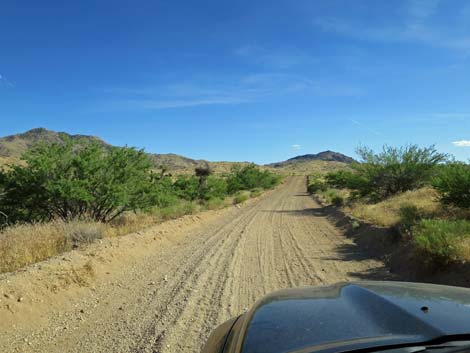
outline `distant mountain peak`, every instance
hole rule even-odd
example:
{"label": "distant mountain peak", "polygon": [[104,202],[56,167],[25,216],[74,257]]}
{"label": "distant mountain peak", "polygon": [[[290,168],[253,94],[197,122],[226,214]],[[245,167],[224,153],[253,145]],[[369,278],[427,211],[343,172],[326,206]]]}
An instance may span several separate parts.
{"label": "distant mountain peak", "polygon": [[301,155],[294,157],[282,162],[273,163],[268,165],[276,168],[299,163],[318,160],[320,161],[339,162],[349,164],[354,162],[354,159],[341,153],[332,151],[328,150],[314,154],[309,154]]}
{"label": "distant mountain peak", "polygon": [[[0,166],[5,158],[10,162],[17,162],[24,153],[32,148],[37,144],[42,142],[49,143],[62,143],[67,139],[71,139],[79,144],[87,144],[92,142],[96,142],[107,148],[113,147],[98,137],[89,135],[71,134],[64,132],[57,132],[42,127],[38,127],[24,132],[4,137],[0,137]],[[198,165],[207,164],[207,162],[202,160],[196,160],[175,154],[171,153],[167,154],[155,154],[149,153],[149,156],[157,167],[164,166],[170,170],[179,171],[184,170],[193,171]]]}

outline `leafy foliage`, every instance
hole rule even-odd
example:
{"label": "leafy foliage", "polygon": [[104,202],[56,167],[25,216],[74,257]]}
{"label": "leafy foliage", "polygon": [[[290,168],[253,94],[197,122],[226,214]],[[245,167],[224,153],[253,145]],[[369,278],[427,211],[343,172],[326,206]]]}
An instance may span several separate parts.
{"label": "leafy foliage", "polygon": [[233,194],[241,190],[251,190],[257,188],[268,189],[273,187],[277,185],[280,181],[280,177],[272,172],[266,170],[262,172],[255,164],[251,164],[241,168],[237,166],[233,168],[231,173],[227,179],[227,190],[229,194]]}
{"label": "leafy foliage", "polygon": [[327,186],[325,182],[322,180],[318,178],[314,178],[310,177],[309,179],[309,183],[307,187],[308,192],[313,194],[321,191],[325,191],[327,190]]}
{"label": "leafy foliage", "polygon": [[427,263],[437,266],[444,266],[450,264],[458,259],[459,243],[462,239],[470,235],[470,222],[463,220],[456,221],[434,220],[421,220],[414,231],[414,243],[418,254],[421,254]]}
{"label": "leafy foliage", "polygon": [[158,178],[150,172],[152,164],[144,152],[131,148],[115,148],[107,150],[95,143],[80,148],[70,140],[62,144],[41,145],[23,156],[26,166],[18,165],[12,166],[10,170],[2,173],[3,194],[0,203],[1,209],[16,221],[42,221],[58,218],[65,220],[86,218],[104,222],[114,219],[125,211],[150,208],[154,204],[166,204],[169,200],[161,198],[161,190],[168,188],[168,180]]}
{"label": "leafy foliage", "polygon": [[380,153],[375,153],[370,149],[366,147],[360,147],[356,150],[362,159],[361,163],[352,163],[353,172],[343,171],[331,173],[326,178],[328,183],[336,187],[345,187],[354,190],[361,196],[367,196],[375,200],[382,199],[398,193],[419,188],[428,183],[435,174],[438,164],[447,160],[447,155],[437,152],[434,146],[421,148],[416,145],[410,145],[402,147],[398,147],[384,146]]}
{"label": "leafy foliage", "polygon": [[0,211],[7,216],[9,222],[40,222],[56,219],[67,221],[74,219],[81,219],[108,222],[128,211],[159,209],[171,209],[183,200],[205,203],[220,204],[229,193],[235,193],[242,190],[267,189],[279,183],[279,177],[267,171],[262,171],[253,165],[236,169],[226,177],[212,176],[209,168],[198,168],[193,176],[180,176],[175,180],[163,172],[153,173],[151,160],[143,151],[132,148],[105,148],[102,144],[94,143],[79,145],[72,140],[67,140],[63,143],[42,144],[23,156],[25,164],[12,166],[7,170],[0,171]]}
{"label": "leafy foliage", "polygon": [[233,202],[234,204],[238,204],[243,202],[249,199],[249,195],[248,193],[239,191],[239,192],[236,193]]}
{"label": "leafy foliage", "polygon": [[175,182],[174,186],[178,195],[182,198],[186,200],[193,201],[199,199],[199,179],[195,176],[180,175]]}
{"label": "leafy foliage", "polygon": [[418,207],[412,204],[405,204],[401,205],[398,211],[399,216],[400,220],[400,224],[404,227],[406,231],[410,232],[413,226],[414,226],[420,221],[422,217],[422,213]]}
{"label": "leafy foliage", "polygon": [[438,174],[433,181],[433,185],[440,195],[440,198],[443,203],[457,206],[466,209],[470,208],[470,164],[454,162],[446,165],[441,168]]}
{"label": "leafy foliage", "polygon": [[360,190],[367,193],[370,189],[368,179],[363,175],[357,172],[349,170],[341,170],[328,173],[325,178],[325,181],[327,185],[333,188],[342,189]]}
{"label": "leafy foliage", "polygon": [[227,181],[221,178],[213,176],[208,176],[205,187],[202,191],[202,196],[201,194],[203,200],[218,199],[224,199],[227,194]]}

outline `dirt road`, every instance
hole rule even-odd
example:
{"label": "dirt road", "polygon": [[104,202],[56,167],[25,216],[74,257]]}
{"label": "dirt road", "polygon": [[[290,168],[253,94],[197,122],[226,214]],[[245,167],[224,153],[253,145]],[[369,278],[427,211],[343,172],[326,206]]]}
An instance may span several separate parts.
{"label": "dirt road", "polygon": [[[292,177],[278,189],[244,205],[157,226],[144,232],[94,246],[84,252],[78,252],[15,275],[0,279],[0,293],[4,293],[0,306],[0,352],[198,352],[213,327],[229,318],[244,311],[267,292],[286,287],[327,284],[341,281],[367,278],[368,273],[386,273],[382,263],[368,258],[359,252],[353,243],[325,218],[318,205],[306,192],[304,177]],[[60,272],[67,278],[52,286],[48,284]]]}

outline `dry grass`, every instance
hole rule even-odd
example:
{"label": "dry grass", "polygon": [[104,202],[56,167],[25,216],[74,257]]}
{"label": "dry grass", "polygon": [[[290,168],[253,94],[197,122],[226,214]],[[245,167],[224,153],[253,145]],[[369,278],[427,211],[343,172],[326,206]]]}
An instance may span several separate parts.
{"label": "dry grass", "polygon": [[32,263],[40,261],[60,253],[71,249],[70,244],[66,241],[64,224],[60,222],[53,222],[45,224],[23,225],[12,226],[5,229],[0,235],[0,272],[7,272],[12,271]]}
{"label": "dry grass", "polygon": [[288,175],[304,175],[321,174],[321,175],[340,170],[349,169],[349,165],[345,163],[332,161],[312,160],[314,161],[309,161],[297,163],[290,164],[283,167],[273,169],[274,171],[282,173]]}
{"label": "dry grass", "polygon": [[[209,201],[202,205],[192,202],[182,202],[167,208],[156,209],[148,213],[127,213],[110,223],[106,224],[96,222],[74,221],[68,222],[56,221],[45,223],[15,225],[7,227],[0,232],[0,273],[10,272],[68,251],[83,245],[91,243],[98,239],[119,236],[135,232],[169,219],[173,219],[205,210],[212,210],[224,208],[234,203],[237,197],[230,197],[223,200],[218,199]],[[242,200],[237,200],[241,202],[250,197],[249,192],[244,192]],[[259,196],[257,193],[250,196]]]}
{"label": "dry grass", "polygon": [[339,197],[344,200],[347,200],[350,195],[350,191],[349,191],[345,189],[335,189],[329,188],[323,191],[318,191],[316,194],[319,199],[322,203],[327,204],[329,205],[333,203],[335,197]]}
{"label": "dry grass", "polygon": [[431,188],[427,187],[420,189],[406,192],[389,198],[381,202],[374,204],[369,204],[362,202],[356,202],[345,208],[346,212],[357,218],[376,225],[385,226],[395,226],[400,220],[400,216],[399,212],[401,207],[406,206],[415,206],[421,211],[419,212],[427,217],[433,217],[441,215],[445,212],[438,200],[436,191]]}
{"label": "dry grass", "polygon": [[460,241],[457,250],[458,257],[464,261],[469,262],[470,262],[470,237],[466,237]]}
{"label": "dry grass", "polygon": [[56,255],[93,242],[98,239],[123,235],[138,231],[167,219],[176,218],[189,213],[193,213],[194,208],[185,205],[167,209],[163,209],[152,213],[126,214],[113,222],[108,224],[96,222],[74,221],[68,222],[56,221],[45,223],[16,225],[5,228],[0,234],[0,273],[13,271],[23,267],[46,259]]}

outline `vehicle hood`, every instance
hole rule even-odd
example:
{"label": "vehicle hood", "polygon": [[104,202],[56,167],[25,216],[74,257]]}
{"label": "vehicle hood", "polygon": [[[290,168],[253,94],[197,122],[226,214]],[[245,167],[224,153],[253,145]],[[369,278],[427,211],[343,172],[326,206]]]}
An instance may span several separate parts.
{"label": "vehicle hood", "polygon": [[426,342],[450,335],[470,334],[470,290],[462,288],[425,284],[394,282],[361,282],[357,283],[342,283],[332,286],[282,290],[268,295],[261,300],[248,312],[239,318],[233,329],[239,331],[232,333],[230,345],[224,352],[263,353],[308,352],[336,352],[398,344]]}

